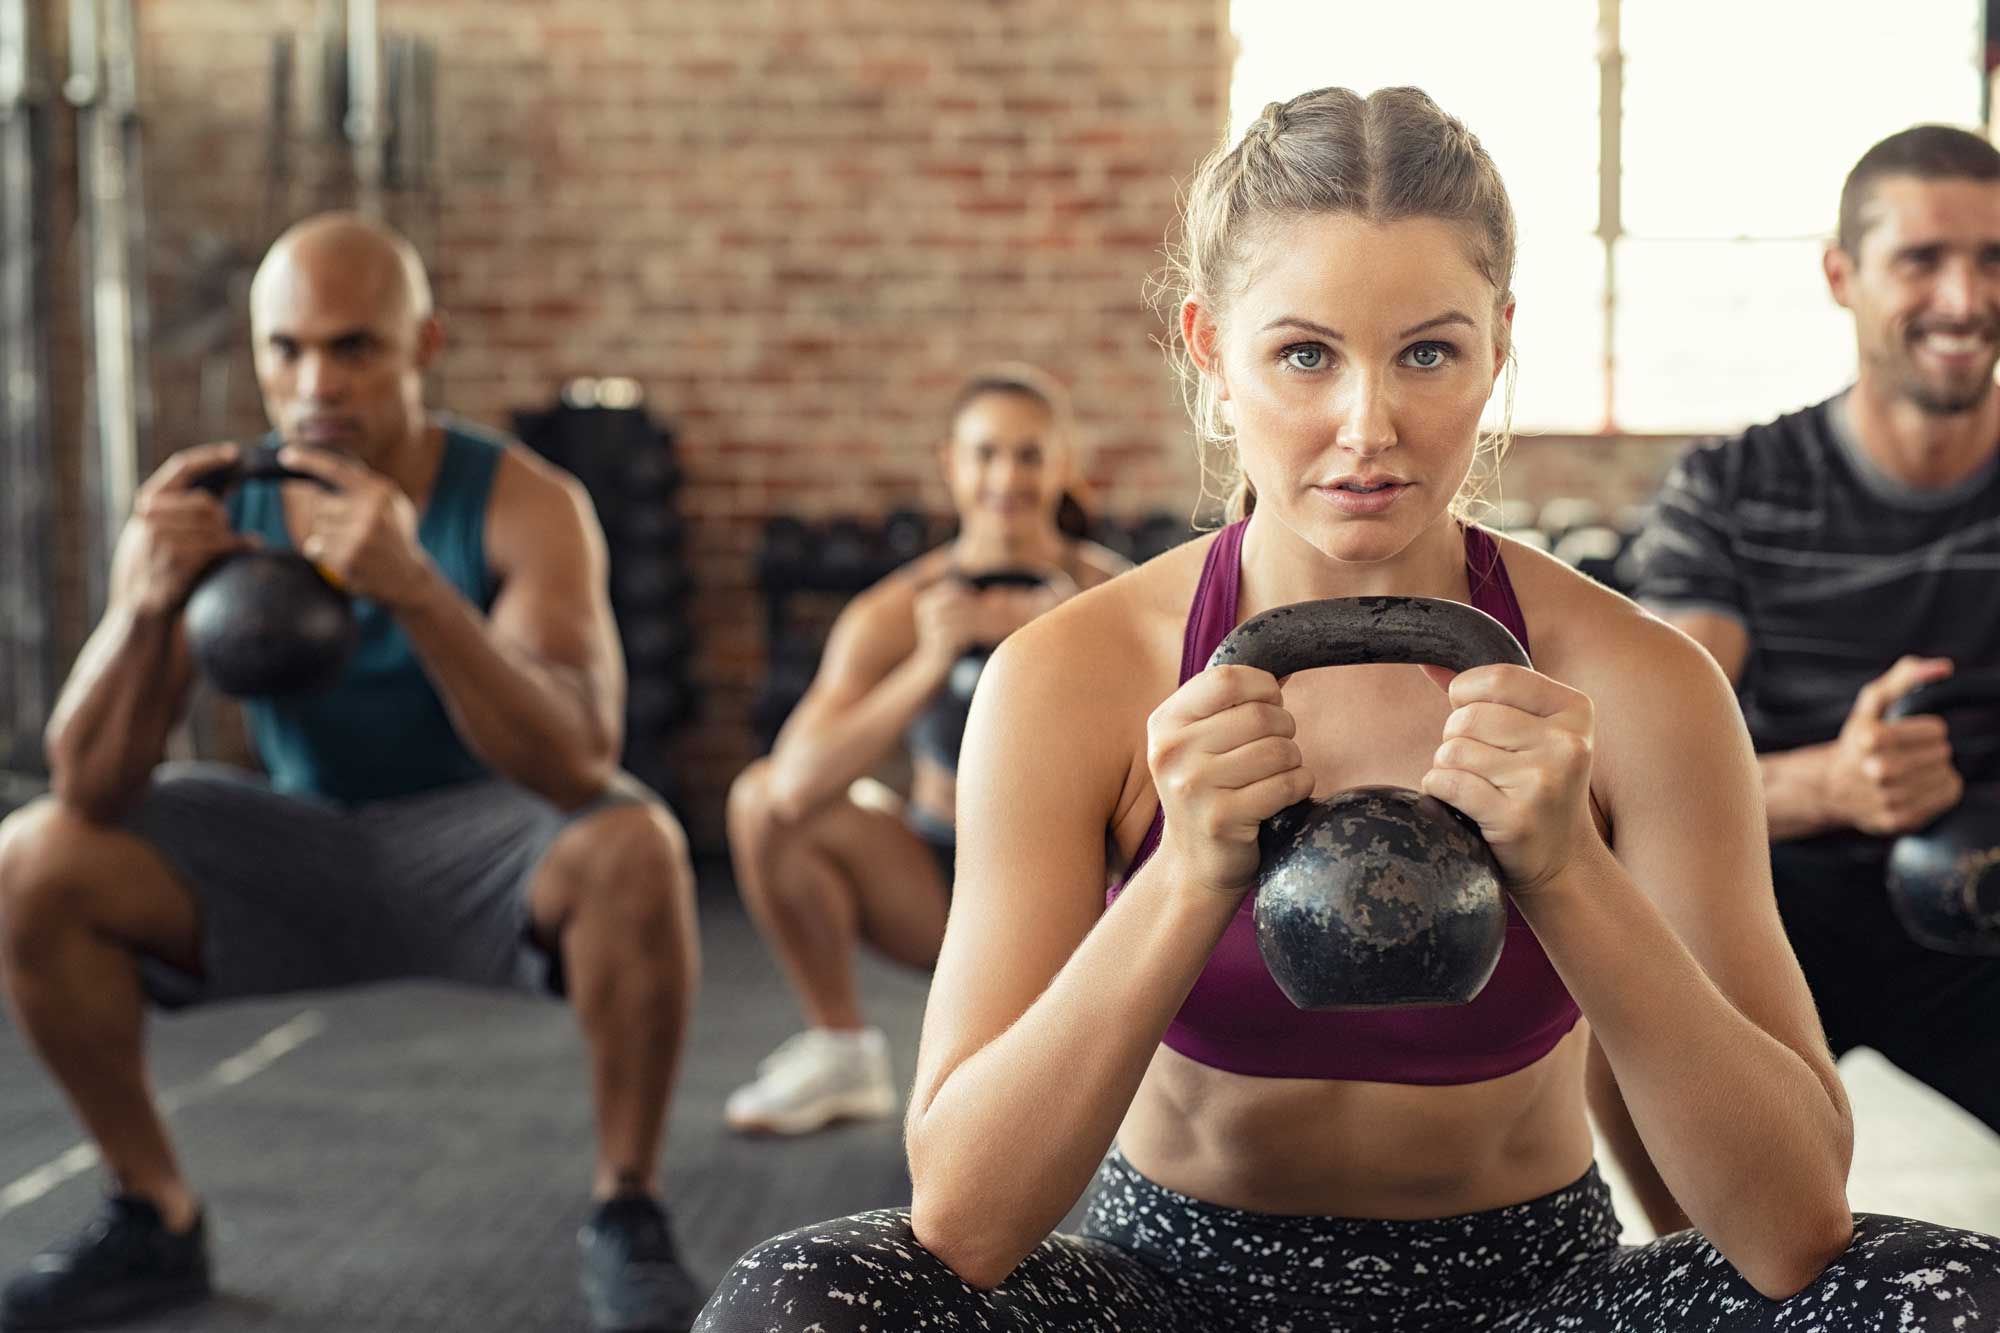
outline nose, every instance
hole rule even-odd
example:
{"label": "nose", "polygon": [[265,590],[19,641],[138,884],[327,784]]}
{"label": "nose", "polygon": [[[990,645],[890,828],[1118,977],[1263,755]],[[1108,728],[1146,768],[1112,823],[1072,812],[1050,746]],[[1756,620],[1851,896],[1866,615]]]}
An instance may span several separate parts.
{"label": "nose", "polygon": [[1980,280],[1970,260],[1956,260],[1941,267],[1932,295],[1932,306],[1938,317],[1956,321],[1968,320],[1978,311]]}
{"label": "nose", "polygon": [[1336,438],[1341,447],[1364,458],[1372,458],[1394,446],[1397,440],[1391,391],[1383,375],[1365,371],[1349,378],[1347,391],[1339,405],[1340,413]]}
{"label": "nose", "polygon": [[338,402],[344,390],[345,378],[330,357],[315,351],[308,351],[300,357],[296,377],[296,384],[299,395],[307,400],[319,403]]}

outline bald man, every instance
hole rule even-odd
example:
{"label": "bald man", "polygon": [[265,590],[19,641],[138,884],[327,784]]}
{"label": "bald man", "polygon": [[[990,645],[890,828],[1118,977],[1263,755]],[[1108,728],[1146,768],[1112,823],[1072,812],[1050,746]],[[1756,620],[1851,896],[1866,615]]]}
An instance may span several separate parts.
{"label": "bald man", "polygon": [[[331,486],[244,484],[220,502],[194,482],[246,452],[228,443],[173,456],[143,487],[116,549],[108,608],[68,680],[46,733],[53,794],[0,824],[0,979],[17,1020],[102,1152],[114,1191],[91,1229],[42,1255],[0,1296],[0,1329],[78,1328],[204,1297],[211,1285],[203,1208],[181,1172],[147,1085],[141,1040],[145,1010],[416,976],[568,995],[588,1044],[597,1127],[594,1213],[581,1235],[584,1294],[599,1329],[685,1329],[701,1295],[677,1261],[654,1177],[697,964],[692,878],[681,830],[668,810],[618,768],[625,680],[606,592],[606,544],[582,487],[520,446],[426,411],[421,380],[444,343],[421,263],[401,237],[355,217],[330,215],[302,222],[273,245],[250,292],[257,373],[280,461]],[[247,722],[266,772],[163,761],[167,737],[186,707],[193,674],[180,616],[193,584],[215,559],[253,544],[297,548],[355,597],[362,642],[344,679],[322,695],[250,701]]]}

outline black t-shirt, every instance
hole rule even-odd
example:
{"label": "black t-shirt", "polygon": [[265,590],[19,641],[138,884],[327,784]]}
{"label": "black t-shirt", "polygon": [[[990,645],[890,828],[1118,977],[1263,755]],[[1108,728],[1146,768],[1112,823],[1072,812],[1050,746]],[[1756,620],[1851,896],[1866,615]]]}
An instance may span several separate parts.
{"label": "black t-shirt", "polygon": [[1971,477],[1943,491],[1912,488],[1883,474],[1863,455],[1848,420],[1845,394],[1736,436],[1698,444],[1681,459],[1664,484],[1635,550],[1638,600],[1662,612],[1698,609],[1733,617],[1747,629],[1750,647],[1738,693],[1758,752],[1785,751],[1836,737],[1858,691],[1904,654],[1950,657],[1959,668],[2000,666],[2000,463],[1990,462]]}

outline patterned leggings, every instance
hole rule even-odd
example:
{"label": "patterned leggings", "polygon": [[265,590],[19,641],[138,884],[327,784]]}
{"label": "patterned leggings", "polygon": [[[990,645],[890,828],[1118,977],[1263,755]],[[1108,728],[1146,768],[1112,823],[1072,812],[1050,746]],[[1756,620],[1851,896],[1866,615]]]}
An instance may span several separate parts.
{"label": "patterned leggings", "polygon": [[2000,1330],[2000,1238],[1901,1219],[1858,1214],[1853,1244],[1812,1286],[1783,1304],[1762,1297],[1695,1231],[1677,1233],[1644,1246],[1620,1248],[1609,1192],[1594,1168],[1572,1186],[1524,1204],[1434,1221],[1396,1221],[1268,1215],[1211,1205],[1165,1189],[1137,1173],[1114,1149],[1098,1174],[1081,1236],[1052,1235],[992,1292],[969,1287],[914,1240],[906,1210],[881,1210],[788,1233],[756,1247],[732,1268],[695,1324],[696,1333],[893,1333],[903,1330],[1014,1330],[1025,1333],[1450,1333],[1477,1328],[1495,1333],[1713,1333]]}

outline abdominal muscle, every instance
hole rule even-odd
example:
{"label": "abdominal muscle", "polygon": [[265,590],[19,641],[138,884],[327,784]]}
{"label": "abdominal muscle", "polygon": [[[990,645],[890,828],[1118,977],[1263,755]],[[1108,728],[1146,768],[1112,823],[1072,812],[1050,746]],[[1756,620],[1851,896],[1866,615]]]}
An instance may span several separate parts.
{"label": "abdominal muscle", "polygon": [[1588,1029],[1580,1022],[1548,1055],[1522,1070],[1482,1082],[1439,1086],[1244,1076],[1207,1067],[1161,1045],[1119,1131],[1119,1147],[1134,1169],[1167,1188],[1213,1204],[1266,1213],[1413,1220],[1488,1210],[1543,1196],[1576,1182],[1594,1157],[1583,1088]]}

